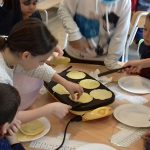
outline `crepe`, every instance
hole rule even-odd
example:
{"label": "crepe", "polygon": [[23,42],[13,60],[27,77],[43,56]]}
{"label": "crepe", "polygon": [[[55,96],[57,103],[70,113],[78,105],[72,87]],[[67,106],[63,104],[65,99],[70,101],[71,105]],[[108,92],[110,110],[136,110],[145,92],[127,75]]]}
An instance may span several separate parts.
{"label": "crepe", "polygon": [[91,79],[83,79],[85,80],[81,80],[79,83],[80,86],[86,89],[94,89],[100,86],[100,83],[98,81]]}
{"label": "crepe", "polygon": [[55,85],[52,89],[52,90],[58,94],[62,95],[66,94],[70,94],[69,93],[65,88],[65,87],[60,84]]}
{"label": "crepe", "polygon": [[55,66],[58,65],[68,65],[66,64],[70,63],[70,58],[62,56],[63,57],[54,57],[50,60],[50,64]]}
{"label": "crepe", "polygon": [[112,93],[110,91],[103,89],[95,89],[97,90],[92,90],[90,93],[90,94],[93,98],[101,100],[105,100],[111,98],[112,97]]}
{"label": "crepe", "polygon": [[85,78],[86,74],[82,72],[78,71],[70,71],[69,74],[68,72],[66,76],[69,78],[74,79],[81,79]]}
{"label": "crepe", "polygon": [[21,125],[20,131],[25,135],[36,135],[44,131],[44,126],[42,122],[38,120],[33,120],[35,121],[32,121],[28,123]]}
{"label": "crepe", "polygon": [[20,131],[18,131],[16,135],[17,136],[17,140],[20,141],[24,141],[22,142],[26,141],[30,141],[37,137],[38,135],[39,134],[35,135],[26,135],[24,134]]}
{"label": "crepe", "polygon": [[[83,103],[87,103],[93,100],[93,97],[87,93],[83,93],[78,100],[77,97],[78,94],[76,93],[77,94],[73,94],[75,95],[75,99],[72,101],[75,101]],[[72,100],[72,98],[70,94],[69,98]]]}

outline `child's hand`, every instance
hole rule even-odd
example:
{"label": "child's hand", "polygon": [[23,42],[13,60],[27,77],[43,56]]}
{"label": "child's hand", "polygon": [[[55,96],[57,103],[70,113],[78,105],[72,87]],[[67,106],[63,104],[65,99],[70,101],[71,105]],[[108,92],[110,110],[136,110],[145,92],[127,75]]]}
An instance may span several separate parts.
{"label": "child's hand", "polygon": [[71,109],[71,106],[64,104],[60,102],[56,102],[49,104],[51,108],[49,109],[52,109],[52,114],[53,114],[59,118],[61,119],[65,117],[69,112],[69,109]]}
{"label": "child's hand", "polygon": [[15,134],[20,128],[21,124],[21,121],[16,118],[14,118],[14,119],[7,130],[8,131],[3,131],[6,133],[8,134],[6,135],[11,135],[11,136]]}
{"label": "child's hand", "polygon": [[57,46],[54,51],[53,54],[54,57],[59,57],[63,56],[64,53],[62,49],[58,46]]}
{"label": "child's hand", "polygon": [[130,61],[126,63],[123,67],[128,67],[130,68],[126,68],[124,71],[128,74],[139,74],[142,69],[143,68],[141,63],[139,62],[141,61]]}
{"label": "child's hand", "polygon": [[87,40],[83,38],[80,39],[75,41],[70,41],[69,44],[71,47],[77,50],[84,52],[86,52],[87,49],[90,49],[90,46]]}
{"label": "child's hand", "polygon": [[82,95],[83,91],[83,88],[78,84],[68,81],[66,82],[65,82],[64,86],[71,95],[72,99],[76,99],[75,98],[74,94],[77,93],[78,93],[78,98]]}

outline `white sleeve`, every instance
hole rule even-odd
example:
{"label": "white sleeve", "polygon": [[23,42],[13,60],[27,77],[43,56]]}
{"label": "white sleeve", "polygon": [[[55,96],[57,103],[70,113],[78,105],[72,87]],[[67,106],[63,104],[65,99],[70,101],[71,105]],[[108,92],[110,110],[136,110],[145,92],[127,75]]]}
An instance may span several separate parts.
{"label": "white sleeve", "polygon": [[37,68],[33,70],[29,71],[25,71],[22,67],[18,65],[15,69],[15,72],[19,72],[27,75],[31,77],[38,78],[47,82],[50,82],[53,76],[56,72],[54,69],[46,64],[42,64],[44,65],[40,66]]}
{"label": "white sleeve", "polygon": [[68,33],[68,40],[71,41],[79,40],[82,36],[76,23],[73,18],[76,12],[76,10],[77,4],[79,0],[64,0],[63,3],[60,4],[58,11],[58,15],[62,22],[65,29],[66,33]]}
{"label": "white sleeve", "polygon": [[104,62],[106,66],[110,69],[116,68],[115,65],[123,53],[124,49],[125,51],[125,46],[126,42],[129,29],[130,24],[131,12],[131,1],[129,0],[124,0],[123,5],[122,3],[122,8],[119,8],[122,10],[120,16],[117,26],[114,32],[115,32],[115,33],[112,38],[109,45],[108,49],[108,53],[107,57],[106,57]]}

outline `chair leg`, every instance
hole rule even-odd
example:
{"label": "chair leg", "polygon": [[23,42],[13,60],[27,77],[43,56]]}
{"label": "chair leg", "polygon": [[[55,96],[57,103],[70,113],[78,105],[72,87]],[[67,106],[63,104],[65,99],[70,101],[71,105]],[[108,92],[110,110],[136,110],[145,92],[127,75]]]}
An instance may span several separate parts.
{"label": "chair leg", "polygon": [[47,26],[48,24],[48,14],[47,10],[44,10],[45,16],[45,22]]}
{"label": "chair leg", "polygon": [[67,33],[65,38],[64,45],[64,50],[67,46],[68,38],[68,34]]}

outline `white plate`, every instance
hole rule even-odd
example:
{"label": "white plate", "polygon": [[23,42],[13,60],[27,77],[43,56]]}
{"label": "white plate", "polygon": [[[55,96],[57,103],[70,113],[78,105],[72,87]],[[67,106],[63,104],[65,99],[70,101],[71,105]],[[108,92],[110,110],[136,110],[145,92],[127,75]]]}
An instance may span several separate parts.
{"label": "white plate", "polygon": [[23,137],[21,138],[16,137],[18,138],[18,141],[23,142],[27,142],[31,141],[36,140],[42,137],[48,133],[51,127],[51,125],[49,121],[46,117],[42,117],[42,118],[37,119],[42,122],[44,126],[44,128],[45,128],[43,132],[35,136],[30,136],[22,134],[20,131],[19,132],[20,135],[21,133]]}
{"label": "white plate", "polygon": [[119,106],[114,110],[114,114],[113,112],[115,118],[122,123],[128,125],[128,126],[137,127],[150,127],[150,108],[143,105],[129,104],[124,104]]}
{"label": "white plate", "polygon": [[88,144],[80,147],[75,150],[117,150],[115,149],[114,148],[104,144],[90,143],[92,144]]}
{"label": "white plate", "polygon": [[127,77],[123,77],[119,79],[118,83],[121,88],[129,92],[137,94],[146,94],[150,93],[150,80],[139,76],[125,76]]}

